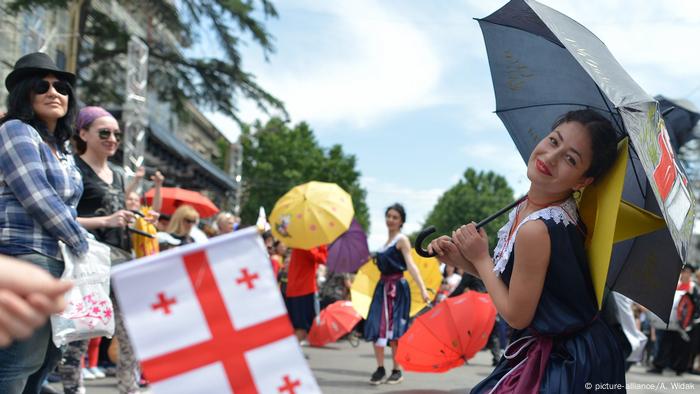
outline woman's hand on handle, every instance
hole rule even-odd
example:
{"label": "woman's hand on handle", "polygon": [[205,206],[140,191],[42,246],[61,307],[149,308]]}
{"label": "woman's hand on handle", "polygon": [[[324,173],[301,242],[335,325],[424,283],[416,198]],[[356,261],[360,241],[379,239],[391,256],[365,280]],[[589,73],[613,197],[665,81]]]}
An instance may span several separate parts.
{"label": "woman's hand on handle", "polygon": [[450,237],[446,236],[442,236],[432,240],[428,247],[428,251],[436,253],[438,260],[450,266],[458,268],[469,274],[475,276],[479,276],[473,264],[462,255],[457,247]]}
{"label": "woman's hand on handle", "polygon": [[477,269],[488,268],[493,264],[488,249],[488,238],[484,228],[477,229],[475,223],[473,222],[462,226],[458,229],[454,231],[452,239],[459,252],[466,260],[471,262]]}
{"label": "woman's hand on handle", "polygon": [[120,210],[106,217],[106,227],[114,228],[116,227],[123,228],[125,227],[134,220],[134,214],[127,210]]}
{"label": "woman's hand on handle", "polygon": [[425,303],[428,304],[432,301],[432,298],[429,293],[424,286],[421,289],[421,296]]}

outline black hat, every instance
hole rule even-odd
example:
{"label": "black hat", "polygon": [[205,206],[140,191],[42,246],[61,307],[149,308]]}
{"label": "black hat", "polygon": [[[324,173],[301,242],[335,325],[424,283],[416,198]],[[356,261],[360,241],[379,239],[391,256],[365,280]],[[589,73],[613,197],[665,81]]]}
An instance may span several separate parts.
{"label": "black hat", "polygon": [[71,85],[75,85],[75,75],[58,68],[54,61],[45,53],[37,52],[23,56],[16,62],[12,72],[5,78],[5,85],[9,92],[19,81],[28,76],[39,74],[53,74],[58,78],[68,81]]}

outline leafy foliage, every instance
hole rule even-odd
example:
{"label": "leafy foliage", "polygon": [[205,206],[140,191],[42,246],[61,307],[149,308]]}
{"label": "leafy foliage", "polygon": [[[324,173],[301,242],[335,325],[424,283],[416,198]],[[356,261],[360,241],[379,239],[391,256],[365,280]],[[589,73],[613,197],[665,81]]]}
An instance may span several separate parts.
{"label": "leafy foliage", "polygon": [[[442,235],[451,235],[452,231],[462,225],[473,221],[478,222],[514,201],[513,191],[504,177],[493,172],[476,172],[473,168],[468,168],[459,182],[444,193],[440,198],[427,218],[426,223],[436,227],[437,231],[432,238]],[[507,222],[507,215],[505,214],[490,223],[485,228],[489,237],[489,245],[492,250],[497,241],[497,231]]]}
{"label": "leafy foliage", "polygon": [[228,172],[229,168],[229,160],[231,152],[231,147],[230,143],[226,137],[220,136],[216,141],[216,147],[220,155],[214,159],[213,162],[216,166],[223,170],[223,171]]}
{"label": "leafy foliage", "polygon": [[[287,117],[282,102],[256,84],[253,75],[243,69],[239,47],[243,44],[242,37],[247,36],[262,49],[266,59],[274,50],[273,39],[256,15],[266,19],[278,17],[277,12],[270,0],[184,0],[177,2],[166,0],[123,0],[119,3],[133,16],[146,33],[140,38],[149,46],[149,89],[154,89],[162,101],[172,103],[176,111],[182,114],[186,100],[205,108],[225,113],[240,123],[237,104],[241,98],[251,99],[265,112],[273,111]],[[91,0],[83,0],[81,7],[78,64],[78,86],[82,98],[87,104],[98,103],[104,106],[119,106],[124,102],[125,62],[130,33],[127,28]],[[52,9],[65,9],[74,1],[66,0],[12,0],[7,5],[8,12],[29,11],[37,7]],[[195,44],[207,45],[210,50],[208,56],[202,57],[189,56],[187,50]],[[214,32],[216,42],[211,43],[200,34],[206,31]]]}
{"label": "leafy foliage", "polygon": [[240,139],[243,147],[244,157],[242,166],[243,190],[241,217],[244,224],[254,224],[258,214],[259,207],[263,206],[269,215],[277,200],[293,187],[313,180],[336,183],[352,196],[356,219],[365,229],[369,229],[369,211],[365,200],[366,192],[359,184],[360,173],[356,169],[356,160],[354,156],[344,153],[340,145],[335,145],[328,149],[321,148],[309,126],[302,122],[291,128],[280,118],[273,118],[264,125],[258,123],[248,129],[244,129]]}

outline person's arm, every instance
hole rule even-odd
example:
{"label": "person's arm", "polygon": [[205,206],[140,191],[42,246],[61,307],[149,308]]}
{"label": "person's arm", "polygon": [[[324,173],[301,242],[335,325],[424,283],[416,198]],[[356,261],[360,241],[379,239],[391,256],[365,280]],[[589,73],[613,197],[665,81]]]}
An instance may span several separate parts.
{"label": "person's arm", "polygon": [[528,327],[534,317],[544,284],[549,262],[551,250],[551,242],[546,225],[543,221],[537,220],[525,223],[521,226],[516,236],[516,242],[513,271],[508,287],[493,270],[493,261],[488,252],[488,239],[484,230],[478,231],[473,223],[462,227],[455,232],[454,242],[464,257],[473,263],[481,278],[500,315],[515,329],[523,329]]}
{"label": "person's arm", "polygon": [[316,264],[325,264],[327,259],[328,253],[327,247],[325,245],[321,245],[321,246],[314,248],[310,249],[309,251]]}
{"label": "person's arm", "polygon": [[419,271],[415,264],[413,260],[410,252],[411,248],[410,242],[407,237],[402,235],[399,239],[397,243],[397,248],[402,254],[407,265],[407,269],[414,280],[418,285],[420,289],[423,300],[427,303],[431,302],[431,298],[428,293]]}
{"label": "person's arm", "polygon": [[134,219],[134,214],[127,210],[119,210],[111,215],[95,217],[78,217],[77,219],[78,223],[88,230],[92,230],[102,228],[124,227]]}
{"label": "person's arm", "polygon": [[125,188],[125,196],[129,196],[130,193],[135,192],[143,178],[145,174],[145,170],[144,167],[139,167],[136,171],[133,177],[126,187]]}
{"label": "person's arm", "polygon": [[36,328],[44,324],[50,314],[62,312],[65,306],[64,293],[73,286],[70,282],[61,281],[52,277],[48,272],[32,264],[6,256],[0,255],[0,348],[12,343],[14,339],[21,339],[29,337]]}
{"label": "person's arm", "polygon": [[164,180],[164,176],[162,175],[160,171],[156,171],[156,173],[150,178],[154,183],[154,196],[153,200],[152,209],[157,212],[160,212],[162,207],[162,200],[163,202],[161,191]]}
{"label": "person's arm", "polygon": [[44,165],[40,157],[39,145],[31,136],[29,126],[20,122],[6,122],[0,131],[0,170],[4,175],[6,184],[23,207],[44,229],[56,239],[65,242],[76,255],[82,255],[88,250],[88,244],[85,234],[72,214],[71,208],[67,206],[47,179]]}

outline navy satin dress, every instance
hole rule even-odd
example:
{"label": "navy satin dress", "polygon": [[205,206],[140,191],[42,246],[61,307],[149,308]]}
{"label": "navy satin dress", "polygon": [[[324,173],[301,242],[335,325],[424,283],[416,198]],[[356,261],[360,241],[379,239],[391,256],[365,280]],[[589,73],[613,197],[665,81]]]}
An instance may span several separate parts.
{"label": "navy satin dress", "polygon": [[[382,275],[375,288],[367,319],[364,326],[364,339],[374,342],[381,338],[389,340],[398,340],[408,329],[410,306],[410,291],[408,283],[403,277],[403,273],[407,268],[403,255],[396,247],[399,236],[396,236],[386,248],[376,254],[376,261],[378,268]],[[391,304],[390,333],[382,332],[382,315],[388,312],[387,307],[384,303],[386,293],[393,293],[393,299],[389,298]]]}
{"label": "navy satin dress", "polygon": [[[509,349],[489,376],[472,389],[471,393],[487,393],[497,385],[496,393],[508,392],[519,393],[531,392],[548,393],[581,393],[592,392],[596,384],[607,384],[607,388],[619,387],[605,392],[625,392],[625,370],[624,357],[612,331],[604,321],[598,317],[597,303],[587,262],[582,231],[573,224],[556,223],[553,219],[537,219],[545,221],[551,240],[551,257],[541,297],[529,329],[514,331]],[[510,282],[514,261],[514,251],[501,277],[507,286]]]}

